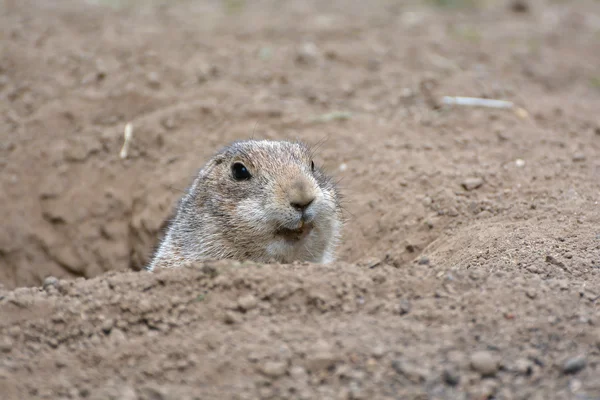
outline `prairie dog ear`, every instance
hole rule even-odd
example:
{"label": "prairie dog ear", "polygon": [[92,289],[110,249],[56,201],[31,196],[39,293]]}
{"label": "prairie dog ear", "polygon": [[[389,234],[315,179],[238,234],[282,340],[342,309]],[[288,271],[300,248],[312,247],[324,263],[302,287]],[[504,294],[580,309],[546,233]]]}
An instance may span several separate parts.
{"label": "prairie dog ear", "polygon": [[217,166],[223,163],[225,159],[225,155],[218,154],[208,161],[208,163],[200,170],[199,174],[199,178],[205,178],[209,176],[216,166]]}

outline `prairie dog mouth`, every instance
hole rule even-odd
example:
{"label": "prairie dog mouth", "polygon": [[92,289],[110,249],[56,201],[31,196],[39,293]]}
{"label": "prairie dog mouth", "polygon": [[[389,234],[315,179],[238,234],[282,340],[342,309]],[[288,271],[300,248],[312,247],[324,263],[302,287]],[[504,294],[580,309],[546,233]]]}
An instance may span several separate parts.
{"label": "prairie dog mouth", "polygon": [[306,237],[313,229],[313,223],[306,223],[301,220],[299,228],[294,229],[282,228],[278,229],[275,233],[276,235],[281,237],[287,241],[294,242],[299,241]]}

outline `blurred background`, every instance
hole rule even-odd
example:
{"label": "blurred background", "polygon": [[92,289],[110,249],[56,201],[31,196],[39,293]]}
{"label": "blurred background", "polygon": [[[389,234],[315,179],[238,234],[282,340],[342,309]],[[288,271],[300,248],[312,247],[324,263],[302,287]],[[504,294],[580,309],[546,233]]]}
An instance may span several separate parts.
{"label": "blurred background", "polygon": [[[342,181],[350,220],[340,257],[346,261],[365,261],[374,257],[401,264],[413,258],[439,235],[443,227],[461,215],[471,217],[474,209],[494,215],[515,203],[501,191],[540,174],[559,174],[554,151],[585,160],[588,136],[577,137],[598,128],[600,80],[600,3],[596,1],[539,0],[307,1],[182,0],[174,1],[106,0],[0,1],[0,152],[1,184],[0,281],[6,288],[39,284],[47,277],[92,277],[109,270],[139,269],[148,259],[173,206],[195,173],[215,150],[233,140],[252,136],[275,139],[296,138],[315,144],[323,141],[317,161]],[[446,109],[441,102],[442,96],[468,96],[507,100],[521,107],[519,116],[507,110]],[[453,193],[463,179],[474,177],[492,183],[482,188],[485,198]],[[506,163],[529,157],[540,158],[537,172],[501,168]],[[133,127],[126,157],[121,157],[127,123]]]}

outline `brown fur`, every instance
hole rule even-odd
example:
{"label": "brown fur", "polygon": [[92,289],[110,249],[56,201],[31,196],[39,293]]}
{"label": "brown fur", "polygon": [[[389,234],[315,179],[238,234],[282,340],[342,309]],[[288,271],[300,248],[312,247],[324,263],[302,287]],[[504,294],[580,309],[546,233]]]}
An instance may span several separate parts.
{"label": "brown fur", "polygon": [[[288,263],[296,260],[325,263],[333,260],[342,225],[339,191],[331,178],[313,164],[310,148],[302,143],[282,141],[249,140],[234,143],[218,152],[200,171],[192,184],[180,201],[174,218],[169,225],[165,236],[147,270],[152,270],[156,267],[177,267],[189,262],[211,259],[230,259]],[[250,179],[236,180],[232,171],[233,163],[242,163],[251,174]]]}

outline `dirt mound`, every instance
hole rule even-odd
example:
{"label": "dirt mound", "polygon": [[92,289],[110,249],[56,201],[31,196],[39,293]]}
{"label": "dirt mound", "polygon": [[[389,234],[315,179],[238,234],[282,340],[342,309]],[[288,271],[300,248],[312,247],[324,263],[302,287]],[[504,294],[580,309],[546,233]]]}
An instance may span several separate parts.
{"label": "dirt mound", "polygon": [[[279,2],[183,1],[177,2],[0,0],[0,170],[0,219],[0,392],[5,398],[191,399],[196,398],[449,398],[456,399],[563,398],[600,399],[600,208],[600,71],[600,6],[596,1],[476,2],[471,1],[417,2]],[[338,262],[327,266],[218,262],[151,274],[139,270],[146,262],[178,197],[207,158],[224,144],[251,136],[275,139],[301,139],[320,146],[316,161],[341,180],[348,220]],[[446,94],[513,100],[520,111],[450,107],[439,104]],[[125,123],[133,124],[133,136],[128,156],[120,159]]]}
{"label": "dirt mound", "polygon": [[422,263],[399,269],[383,263],[365,268],[341,263],[331,266],[295,265],[291,266],[224,262],[202,264],[176,272],[110,274],[87,281],[48,281],[44,289],[24,288],[8,294],[4,300],[2,330],[4,351],[11,361],[5,387],[14,388],[16,393],[42,397],[143,398],[368,398],[397,397],[474,398],[525,396],[535,394],[547,398],[569,392],[568,363],[576,363],[578,392],[597,394],[598,353],[600,344],[600,330],[591,323],[597,316],[597,293],[579,279],[525,277],[514,273],[450,270]]}

